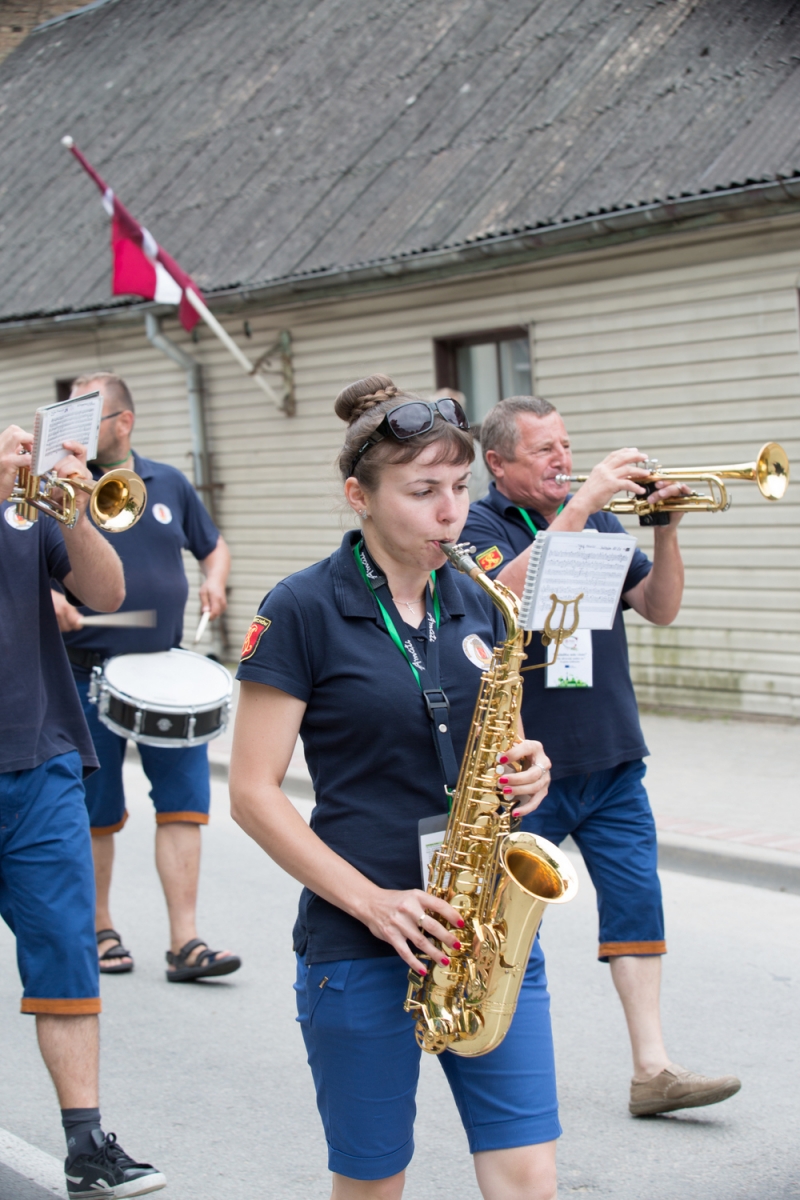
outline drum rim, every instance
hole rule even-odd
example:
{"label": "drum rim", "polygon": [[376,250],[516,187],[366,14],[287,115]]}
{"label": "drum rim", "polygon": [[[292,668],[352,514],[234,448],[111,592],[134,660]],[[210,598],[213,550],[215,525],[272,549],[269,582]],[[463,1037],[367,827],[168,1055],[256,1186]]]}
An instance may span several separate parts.
{"label": "drum rim", "polygon": [[110,681],[106,674],[108,667],[116,660],[133,657],[149,657],[147,653],[135,653],[111,656],[103,665],[99,683],[99,691],[108,693],[139,710],[150,712],[183,713],[190,715],[208,711],[226,706],[230,709],[233,687],[233,679],[231,674],[223,664],[198,653],[175,647],[167,651],[156,651],[151,654],[170,654],[189,655],[203,661],[216,668],[219,674],[224,675],[226,684],[226,692],[214,700],[195,705],[162,703],[157,704],[143,700],[128,693]]}

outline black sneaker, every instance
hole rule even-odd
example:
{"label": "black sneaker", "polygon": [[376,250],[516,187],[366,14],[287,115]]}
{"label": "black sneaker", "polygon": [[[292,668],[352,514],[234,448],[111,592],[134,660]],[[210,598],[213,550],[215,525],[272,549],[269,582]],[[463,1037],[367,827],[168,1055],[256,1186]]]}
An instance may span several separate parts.
{"label": "black sneaker", "polygon": [[92,1155],[83,1154],[65,1163],[65,1171],[68,1195],[73,1200],[89,1200],[98,1196],[111,1198],[134,1197],[158,1190],[166,1186],[165,1176],[149,1163],[134,1162],[120,1147],[114,1133],[104,1135],[98,1130],[92,1133],[97,1149]]}

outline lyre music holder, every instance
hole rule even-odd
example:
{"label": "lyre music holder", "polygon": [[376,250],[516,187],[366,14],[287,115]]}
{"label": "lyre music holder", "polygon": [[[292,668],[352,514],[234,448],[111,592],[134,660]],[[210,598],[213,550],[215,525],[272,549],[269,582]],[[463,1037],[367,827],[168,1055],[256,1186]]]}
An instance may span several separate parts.
{"label": "lyre music holder", "polygon": [[[544,623],[541,638],[542,645],[547,647],[554,642],[555,646],[554,656],[550,662],[546,661],[540,664],[531,665],[521,668],[521,672],[546,668],[554,665],[558,658],[561,645],[566,639],[574,634],[578,628],[580,619],[579,608],[579,602],[583,599],[584,593],[580,592],[574,599],[562,600],[554,593],[549,594],[552,603]],[[561,617],[558,625],[553,627],[553,619],[559,604],[561,608]],[[567,626],[566,622],[568,609],[570,605],[574,606],[571,623]]]}

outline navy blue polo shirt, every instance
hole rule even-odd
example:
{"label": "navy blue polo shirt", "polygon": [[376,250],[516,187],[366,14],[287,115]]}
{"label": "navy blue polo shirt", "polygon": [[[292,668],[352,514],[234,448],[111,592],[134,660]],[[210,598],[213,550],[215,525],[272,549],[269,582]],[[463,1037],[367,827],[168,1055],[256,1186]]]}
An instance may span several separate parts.
{"label": "navy blue polo shirt", "polygon": [[[127,628],[89,627],[63,635],[68,647],[99,652],[105,656],[162,651],[178,646],[183,636],[183,616],[188,594],[188,585],[181,553],[186,548],[200,561],[216,548],[219,533],[195,490],[183,474],[174,467],[141,457],[134,452],[134,470],[145,480],[148,496],[145,512],[135,526],[125,532],[105,535],[121,558],[125,569],[126,597],[119,612],[155,608],[158,622],[154,628]],[[91,469],[96,480],[105,472],[93,463]],[[84,606],[79,609],[85,616],[94,611]]]}
{"label": "navy blue polo shirt", "polygon": [[[307,704],[300,731],[317,799],[310,826],[323,841],[379,887],[404,890],[421,886],[418,821],[447,811],[444,783],[423,698],[407,662],[386,631],[374,599],[358,571],[352,552],[360,533],[351,530],[333,556],[280,582],[263,601],[258,616],[269,624],[253,625],[236,678],[273,686]],[[468,635],[477,635],[490,649],[505,637],[502,618],[487,596],[474,582],[447,565],[436,572],[441,611],[438,635],[441,685],[450,702],[450,727],[457,760],[463,756],[482,671],[467,656],[463,643]],[[393,947],[372,935],[365,925],[305,888],[293,937],[295,949],[309,963],[394,955]],[[418,628],[407,625],[377,574],[372,580],[403,641],[412,638],[425,687],[427,621]]]}
{"label": "navy blue polo shirt", "polygon": [[41,514],[36,524],[17,520],[14,505],[0,504],[0,660],[3,678],[2,699],[0,706],[0,773],[32,769],[51,758],[77,749],[87,773],[98,764],[55,615],[50,592],[51,579],[61,583],[71,569],[67,552],[57,521]]}
{"label": "navy blue polo shirt", "polygon": [[[593,661],[593,688],[545,689],[543,670],[525,673],[522,713],[526,736],[540,740],[552,762],[552,779],[613,768],[623,762],[639,759],[649,753],[643,737],[629,666],[628,649],[622,610],[627,606],[621,600],[611,631],[592,631]],[[531,544],[531,533],[517,507],[491,483],[488,495],[472,505],[460,540],[474,542],[479,560],[483,555],[487,575],[494,577]],[[623,587],[623,595],[639,583],[653,568],[649,558],[637,547]],[[626,532],[615,515],[601,511],[590,515],[585,527],[603,532]],[[525,665],[545,662],[545,651],[538,635],[534,633]],[[549,524],[537,511],[526,510],[536,528],[544,531]]]}

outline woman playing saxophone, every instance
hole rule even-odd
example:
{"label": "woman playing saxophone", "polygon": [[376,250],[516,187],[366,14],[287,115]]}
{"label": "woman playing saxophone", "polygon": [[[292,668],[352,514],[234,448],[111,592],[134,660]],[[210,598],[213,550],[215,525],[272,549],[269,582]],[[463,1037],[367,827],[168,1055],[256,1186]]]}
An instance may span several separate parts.
{"label": "woman playing saxophone", "polygon": [[[409,967],[420,977],[460,948],[460,912],[441,897],[425,891],[420,862],[419,823],[442,813],[467,740],[483,667],[506,632],[502,617],[483,590],[451,567],[439,543],[456,541],[468,513],[468,476],[474,452],[465,414],[452,399],[427,403],[377,374],[347,387],[336,400],[336,413],[349,424],[339,462],[346,500],[360,520],[331,557],[283,581],[266,596],[245,640],[238,676],[242,682],[229,780],[234,818],[271,857],[304,885],[294,931],[298,1011],[326,1136],[334,1200],[399,1200],[413,1149],[414,1103],[420,1056],[413,1019],[404,1011]],[[555,1139],[560,1135],[544,959],[536,939],[508,1033],[498,1047],[474,1059],[446,1052],[439,1057],[469,1139],[479,1186],[486,1200],[553,1200],[556,1194]],[[520,740],[498,762],[498,792],[522,815],[535,809],[546,793],[550,764],[539,741]],[[317,795],[309,828],[280,788],[299,733]]]}

